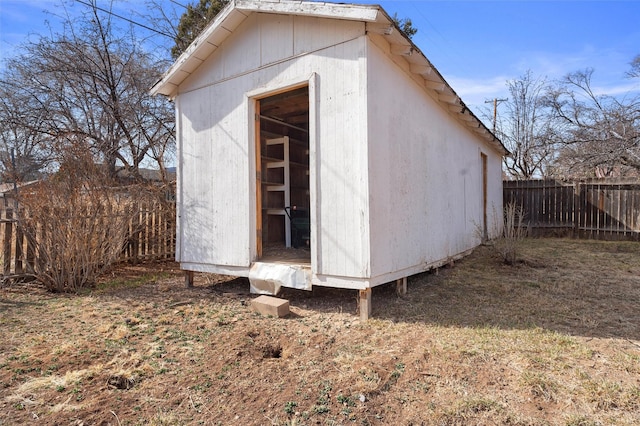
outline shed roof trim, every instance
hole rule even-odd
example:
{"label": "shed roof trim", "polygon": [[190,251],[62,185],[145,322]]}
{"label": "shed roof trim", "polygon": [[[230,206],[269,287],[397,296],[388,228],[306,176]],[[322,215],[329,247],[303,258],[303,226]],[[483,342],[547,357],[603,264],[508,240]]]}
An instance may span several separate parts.
{"label": "shed roof trim", "polygon": [[209,24],[182,54],[177,59],[164,75],[151,89],[152,94],[162,94],[173,98],[177,93],[178,86],[210,55],[221,45],[224,41],[250,14],[256,12],[295,15],[369,22],[376,22],[379,17],[380,6],[325,3],[318,2],[278,0],[274,1],[248,0],[232,0]]}
{"label": "shed roof trim", "polygon": [[379,6],[344,4],[302,1],[280,1],[242,0],[235,0],[237,9],[249,12],[280,13],[298,15],[351,20],[370,22],[376,21],[378,14]]}
{"label": "shed roof trim", "polygon": [[468,108],[447,82],[416,45],[400,31],[391,18],[379,5],[362,5],[291,0],[231,0],[228,4],[177,59],[164,75],[151,89],[152,94],[161,94],[171,97],[176,97],[179,85],[195,71],[205,59],[217,49],[249,15],[256,12],[305,16],[366,22],[367,30],[383,36],[389,43],[392,55],[401,56],[409,63],[410,72],[423,77],[425,89],[435,91],[435,98],[444,104],[445,108],[456,114],[463,124],[478,133],[492,146],[505,155],[510,154],[502,143]]}

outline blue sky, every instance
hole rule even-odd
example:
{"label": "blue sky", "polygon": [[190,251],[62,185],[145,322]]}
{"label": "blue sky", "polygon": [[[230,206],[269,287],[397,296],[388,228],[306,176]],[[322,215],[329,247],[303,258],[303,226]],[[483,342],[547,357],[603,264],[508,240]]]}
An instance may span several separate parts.
{"label": "blue sky", "polygon": [[[399,17],[410,17],[418,31],[413,41],[439,70],[465,102],[476,111],[485,107],[484,100],[507,96],[505,82],[523,75],[527,70],[551,80],[560,78],[567,73],[591,67],[595,69],[594,84],[599,92],[618,95],[640,90],[640,79],[631,80],[624,77],[630,62],[640,51],[640,1],[402,1],[378,1],[390,15],[397,13]],[[0,0],[0,58],[9,58],[28,34],[48,32],[45,19],[56,25],[60,0]],[[145,0],[118,0],[115,7],[129,16],[135,16],[130,10],[144,10]],[[173,1],[164,0],[167,9],[180,9]],[[67,1],[71,12],[79,5]],[[369,1],[352,0],[353,3],[376,3]],[[161,40],[170,48],[171,40]],[[99,0],[99,4],[107,4],[107,0]],[[181,0],[176,3],[185,3],[189,0]]]}

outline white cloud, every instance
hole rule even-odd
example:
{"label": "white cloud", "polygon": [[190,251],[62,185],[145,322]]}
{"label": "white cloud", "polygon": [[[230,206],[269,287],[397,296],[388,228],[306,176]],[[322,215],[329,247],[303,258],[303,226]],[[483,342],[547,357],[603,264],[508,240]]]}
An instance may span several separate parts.
{"label": "white cloud", "polygon": [[482,104],[486,101],[498,97],[503,97],[507,92],[506,81],[512,77],[501,75],[489,79],[483,78],[477,78],[459,77],[455,76],[445,77],[448,82],[465,103],[470,106]]}
{"label": "white cloud", "polygon": [[619,84],[609,85],[598,85],[593,87],[594,93],[599,95],[622,96],[629,94],[636,94],[636,95],[640,93],[640,80],[636,78],[632,80],[631,79],[626,82],[623,82]]}

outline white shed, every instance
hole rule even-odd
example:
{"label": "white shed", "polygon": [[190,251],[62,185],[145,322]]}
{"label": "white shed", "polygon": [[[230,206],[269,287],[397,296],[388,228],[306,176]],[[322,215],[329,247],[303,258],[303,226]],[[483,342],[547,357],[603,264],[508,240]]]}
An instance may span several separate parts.
{"label": "white shed", "polygon": [[501,159],[507,152],[502,144],[467,107],[421,51],[395,25],[382,7],[300,1],[232,0],[152,88],[152,93],[166,95],[175,101],[178,156],[177,173],[177,260],[185,271],[218,273],[249,277],[252,292],[276,294],[281,286],[308,289],[317,285],[360,290],[361,318],[370,315],[372,287],[394,281],[406,290],[406,277],[463,257],[482,241],[478,229],[491,233],[494,215],[502,212]]}

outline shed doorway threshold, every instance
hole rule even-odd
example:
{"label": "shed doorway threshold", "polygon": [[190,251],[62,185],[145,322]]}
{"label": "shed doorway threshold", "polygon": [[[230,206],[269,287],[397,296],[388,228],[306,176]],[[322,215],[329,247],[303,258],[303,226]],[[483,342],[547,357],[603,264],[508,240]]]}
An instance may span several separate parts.
{"label": "shed doorway threshold", "polygon": [[307,248],[288,248],[284,246],[284,244],[271,243],[269,244],[265,244],[263,248],[263,254],[261,258],[256,261],[260,262],[267,263],[292,264],[311,266],[311,251]]}
{"label": "shed doorway threshold", "polygon": [[310,251],[302,248],[296,249],[275,245],[266,247],[262,257],[251,265],[249,272],[250,289],[252,293],[259,294],[277,295],[282,287],[306,290],[311,290],[311,266]]}

